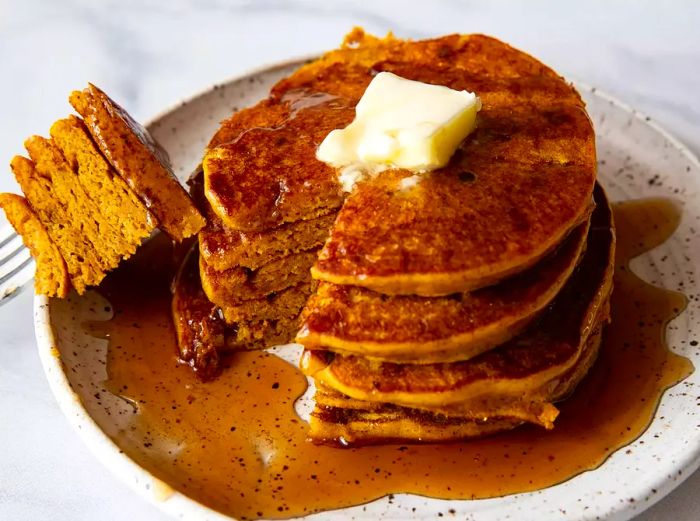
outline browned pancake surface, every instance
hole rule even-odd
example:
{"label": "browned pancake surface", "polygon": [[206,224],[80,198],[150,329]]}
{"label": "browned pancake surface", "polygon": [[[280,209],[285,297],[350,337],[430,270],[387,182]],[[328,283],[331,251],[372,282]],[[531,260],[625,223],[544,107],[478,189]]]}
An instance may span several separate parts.
{"label": "browned pancake surface", "polygon": [[351,122],[354,116],[353,106],[332,97],[322,96],[317,104],[303,104],[296,108],[294,100],[285,99],[281,102],[287,109],[287,119],[280,127],[253,127],[244,132],[233,141],[216,146],[208,151],[203,161],[205,193],[213,209],[226,226],[235,230],[258,231],[296,221],[318,217],[337,209],[342,203],[343,197],[334,169],[315,159],[316,148],[331,130],[345,126]]}
{"label": "browned pancake surface", "polygon": [[321,348],[339,352],[354,353],[372,359],[425,364],[469,359],[508,340],[520,332],[557,294],[571,275],[585,246],[588,227],[587,222],[578,227],[557,251],[530,270],[500,284],[470,293],[459,293],[444,297],[422,297],[410,295],[388,296],[355,286],[343,286],[322,282],[306,307],[301,331],[296,340],[309,348]]}
{"label": "browned pancake surface", "polygon": [[523,422],[530,422],[551,429],[559,413],[553,403],[566,398],[584,377],[597,357],[601,342],[602,332],[599,327],[590,335],[580,358],[571,369],[532,393],[512,397],[491,396],[454,407],[414,408],[354,399],[322,385],[318,386],[314,398],[316,405],[310,417],[310,438],[316,443],[330,443],[348,445],[362,445],[395,441],[428,442],[453,440],[481,436],[511,429]]}
{"label": "browned pancake surface", "polygon": [[615,240],[611,214],[601,190],[599,194],[599,210],[593,215],[586,253],[576,273],[569,281],[541,321],[534,324],[522,334],[497,348],[464,362],[419,365],[375,362],[359,356],[312,352],[306,352],[304,364],[307,371],[327,385],[356,398],[397,403],[435,403],[445,405],[450,400],[457,402],[476,394],[496,392],[498,388],[516,390],[533,386],[538,387],[558,374],[568,371],[577,360],[594,325],[607,319],[607,302],[611,290]]}

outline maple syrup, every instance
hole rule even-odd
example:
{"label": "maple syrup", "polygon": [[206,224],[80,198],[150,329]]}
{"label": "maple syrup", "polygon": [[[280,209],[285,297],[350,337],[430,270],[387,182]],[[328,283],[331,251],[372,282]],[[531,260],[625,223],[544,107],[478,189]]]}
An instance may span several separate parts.
{"label": "maple syrup", "polygon": [[598,361],[571,398],[559,405],[561,413],[552,432],[529,425],[496,436],[459,443],[427,445],[392,445],[346,449],[312,445],[306,441],[307,426],[294,411],[294,402],[306,390],[306,380],[297,368],[266,352],[244,352],[232,357],[222,375],[212,383],[199,383],[188,366],[179,363],[170,317],[170,298],[167,269],[146,269],[136,260],[111,275],[102,289],[116,311],[112,321],[89,324],[92,333],[110,338],[108,358],[109,390],[135,404],[127,428],[112,437],[126,454],[168,485],[212,508],[241,519],[290,517],[364,503],[391,493],[412,493],[447,499],[485,498],[535,490],[554,485],[602,464],[612,452],[636,439],[649,425],[663,391],[688,376],[694,370],[690,361],[669,351],[664,342],[666,324],[686,307],[683,295],[651,286],[630,272],[629,260],[666,240],[675,230],[681,213],[669,199],[650,199],[618,204],[614,208],[618,237],[611,324],[608,328]]}

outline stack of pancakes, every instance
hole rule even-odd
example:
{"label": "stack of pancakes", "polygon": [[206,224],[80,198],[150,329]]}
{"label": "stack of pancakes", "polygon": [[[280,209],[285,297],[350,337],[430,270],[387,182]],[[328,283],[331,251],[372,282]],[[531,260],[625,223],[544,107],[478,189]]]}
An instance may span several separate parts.
{"label": "stack of pancakes", "polygon": [[[610,211],[602,189],[594,194],[596,166],[593,128],[578,93],[557,74],[533,58],[494,39],[479,35],[455,35],[415,42],[388,37],[381,40],[354,29],[340,49],[325,54],[275,85],[267,99],[225,121],[211,142],[203,161],[199,201],[209,223],[199,236],[199,273],[192,257],[176,282],[174,308],[184,358],[207,365],[211,352],[265,346],[290,339],[298,313],[306,301],[297,340],[305,346],[302,369],[316,380],[317,390],[311,424],[311,438],[319,442],[370,443],[392,439],[445,440],[485,434],[530,421],[550,428],[558,412],[552,404],[566,395],[585,374],[595,357],[608,313],[614,234]],[[483,101],[476,128],[443,169],[417,175],[417,182],[401,182],[416,173],[393,169],[359,182],[350,194],[343,193],[336,171],[315,159],[316,148],[329,132],[352,122],[355,106],[375,73],[387,70],[405,78],[476,92]]]}
{"label": "stack of pancakes", "polygon": [[601,340],[602,327],[608,319],[614,251],[614,233],[610,209],[602,189],[596,189],[593,215],[574,228],[556,249],[532,267],[498,283],[475,290],[434,297],[411,295],[390,295],[360,287],[322,282],[305,310],[303,327],[297,338],[306,347],[301,368],[316,381],[315,408],[311,420],[311,436],[315,441],[345,444],[377,443],[389,440],[442,441],[471,437],[508,429],[526,421],[551,429],[558,412],[553,403],[566,397],[587,372],[596,357]]}
{"label": "stack of pancakes", "polygon": [[[298,317],[312,291],[311,269],[332,225],[343,198],[333,170],[314,158],[315,147],[329,131],[352,120],[352,109],[346,109],[339,121],[327,117],[328,102],[324,99],[303,99],[304,108],[299,110],[292,96],[274,105],[265,103],[237,114],[235,118],[226,122],[210,143],[201,168],[191,182],[193,197],[208,220],[198,237],[199,275],[204,295],[215,307],[224,324],[222,337],[217,338],[220,351],[257,349],[290,341],[298,329]],[[183,322],[175,309],[176,322]],[[180,340],[181,348],[191,342]],[[283,120],[287,122],[283,128],[278,128]]]}

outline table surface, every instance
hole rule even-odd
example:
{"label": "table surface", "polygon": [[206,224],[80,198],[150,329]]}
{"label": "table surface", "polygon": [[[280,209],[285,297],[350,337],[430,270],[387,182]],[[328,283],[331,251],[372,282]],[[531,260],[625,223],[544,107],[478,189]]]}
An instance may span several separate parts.
{"label": "table surface", "polygon": [[[335,47],[354,24],[380,35],[391,29],[397,36],[420,38],[455,32],[480,32],[496,36],[529,52],[570,78],[583,80],[609,92],[652,117],[696,151],[700,151],[700,30],[700,5],[696,2],[601,2],[466,2],[445,0],[428,2],[372,1],[274,1],[175,0],[158,2],[66,0],[0,0],[0,156],[0,163],[7,164],[13,155],[22,151],[22,140],[33,133],[46,134],[52,121],[68,113],[67,93],[92,81],[106,90],[141,121],[210,85],[262,65]],[[111,475],[86,449],[61,414],[44,379],[33,336],[31,288],[0,308],[2,362],[0,373],[0,520],[159,520],[167,518]],[[641,521],[697,519],[700,508],[700,473],[696,473],[665,499],[637,518]],[[17,191],[8,167],[0,179],[0,191]]]}

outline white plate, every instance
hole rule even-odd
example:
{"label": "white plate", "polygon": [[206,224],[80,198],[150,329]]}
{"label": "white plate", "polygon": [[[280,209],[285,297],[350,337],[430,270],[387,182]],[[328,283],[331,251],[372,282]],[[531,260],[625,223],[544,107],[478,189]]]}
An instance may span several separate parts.
{"label": "white plate", "polygon": [[[700,431],[696,392],[684,392],[700,382],[700,372],[695,372],[684,382],[665,394],[654,421],[644,435],[632,444],[630,455],[618,450],[602,466],[556,486],[535,492],[477,501],[445,501],[398,494],[391,503],[384,498],[365,506],[316,514],[313,519],[434,518],[438,513],[453,509],[460,518],[477,515],[480,520],[515,519],[561,519],[564,510],[567,519],[628,519],[662,498],[698,467],[700,456]],[[643,278],[668,289],[680,289],[691,298],[687,310],[669,326],[668,344],[700,366],[700,348],[691,346],[690,342],[700,339],[700,279],[696,278],[700,248],[700,163],[685,147],[646,118],[625,105],[584,85],[579,85],[598,133],[599,177],[613,200],[671,195],[684,205],[683,221],[670,241],[633,262],[633,267]],[[98,294],[61,301],[35,298],[35,327],[42,364],[60,407],[95,455],[126,483],[168,513],[188,520],[229,519],[170,489],[121,452],[105,433],[119,429],[119,411],[131,407],[118,398],[97,395],[105,378],[106,341],[87,336],[79,326],[86,320],[107,320]],[[177,174],[184,179],[199,162],[205,145],[223,118],[265,96],[270,86],[302,63],[297,61],[263,69],[215,87],[161,114],[148,127],[170,154]]]}

